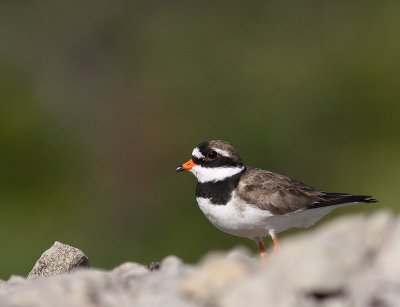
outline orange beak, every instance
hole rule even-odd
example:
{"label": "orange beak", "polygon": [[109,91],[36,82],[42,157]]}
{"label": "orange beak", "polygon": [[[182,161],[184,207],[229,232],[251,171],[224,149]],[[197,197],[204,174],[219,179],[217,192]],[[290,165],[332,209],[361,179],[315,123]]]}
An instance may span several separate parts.
{"label": "orange beak", "polygon": [[198,164],[194,163],[192,159],[189,160],[185,163],[180,166],[179,165],[176,169],[177,172],[186,170],[187,171],[188,171],[193,168],[193,167],[197,165]]}

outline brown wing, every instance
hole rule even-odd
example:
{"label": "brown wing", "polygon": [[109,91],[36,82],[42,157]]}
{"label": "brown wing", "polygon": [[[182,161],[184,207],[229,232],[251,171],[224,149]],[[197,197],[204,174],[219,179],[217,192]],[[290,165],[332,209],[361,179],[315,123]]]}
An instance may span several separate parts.
{"label": "brown wing", "polygon": [[285,214],[300,210],[311,209],[347,203],[353,203],[357,202],[368,203],[374,203],[378,200],[366,195],[355,195],[344,193],[334,193],[316,190],[309,186],[300,182],[278,174],[264,170],[253,168],[249,168],[242,176],[238,186],[238,196],[261,209],[268,210],[273,214],[278,215]]}
{"label": "brown wing", "polygon": [[250,168],[242,176],[238,186],[238,195],[246,201],[253,204],[261,209],[268,210],[273,214],[278,215],[293,212],[299,210],[311,208],[314,205],[325,201],[324,197],[326,193],[314,189],[300,182],[278,174],[264,170],[254,168]]}

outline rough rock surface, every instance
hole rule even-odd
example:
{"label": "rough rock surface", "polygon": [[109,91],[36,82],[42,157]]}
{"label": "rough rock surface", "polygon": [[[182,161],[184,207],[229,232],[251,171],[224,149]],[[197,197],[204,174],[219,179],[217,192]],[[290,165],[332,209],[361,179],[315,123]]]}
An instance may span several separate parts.
{"label": "rough rock surface", "polygon": [[400,219],[388,213],[383,212],[368,216],[348,216],[282,241],[281,250],[266,261],[260,261],[258,257],[242,249],[235,249],[227,253],[209,253],[197,265],[187,265],[175,256],[168,256],[158,265],[146,266],[136,263],[125,263],[110,271],[105,271],[90,269],[79,269],[68,274],[31,280],[15,276],[0,284],[0,298],[1,306],[60,306],[105,306],[109,307],[140,306],[146,307],[159,306],[189,307],[202,306],[231,307],[271,306],[280,307],[325,306],[323,307],[358,306],[396,307],[400,305]]}
{"label": "rough rock surface", "polygon": [[46,277],[58,275],[69,272],[77,268],[82,267],[89,267],[89,262],[87,256],[80,250],[74,247],[56,241],[53,246],[44,252],[34,266],[27,278],[30,279],[34,279],[40,277]]}

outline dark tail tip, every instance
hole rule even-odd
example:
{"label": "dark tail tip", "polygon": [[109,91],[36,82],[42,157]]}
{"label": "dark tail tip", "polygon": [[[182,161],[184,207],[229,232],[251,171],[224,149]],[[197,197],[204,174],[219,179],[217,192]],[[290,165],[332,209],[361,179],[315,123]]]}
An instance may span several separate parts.
{"label": "dark tail tip", "polygon": [[341,193],[328,193],[330,192],[324,194],[326,198],[324,200],[313,203],[310,208],[317,208],[335,205],[350,203],[375,203],[379,201],[371,196],[361,195],[356,195]]}
{"label": "dark tail tip", "polygon": [[378,200],[370,196],[365,196],[365,197],[362,201],[362,202],[369,203],[374,203],[378,202]]}
{"label": "dark tail tip", "polygon": [[328,197],[327,201],[333,204],[337,204],[354,202],[367,203],[375,203],[379,201],[371,196],[365,195],[355,195],[343,193],[325,193]]}
{"label": "dark tail tip", "polygon": [[375,203],[379,201],[371,196],[361,195],[350,195],[344,198],[344,200],[347,200],[353,202],[371,203]]}

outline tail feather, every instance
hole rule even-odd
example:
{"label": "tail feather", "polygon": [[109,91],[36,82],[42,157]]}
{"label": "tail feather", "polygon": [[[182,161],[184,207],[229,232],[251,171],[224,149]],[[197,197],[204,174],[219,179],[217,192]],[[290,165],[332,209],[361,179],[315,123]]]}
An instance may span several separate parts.
{"label": "tail feather", "polygon": [[376,199],[371,196],[363,195],[355,195],[343,193],[324,192],[324,194],[319,201],[313,203],[310,208],[317,208],[329,206],[342,204],[349,203],[376,203],[377,201]]}

